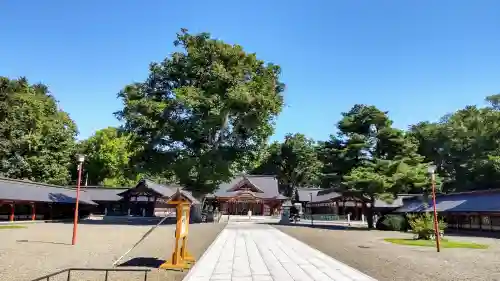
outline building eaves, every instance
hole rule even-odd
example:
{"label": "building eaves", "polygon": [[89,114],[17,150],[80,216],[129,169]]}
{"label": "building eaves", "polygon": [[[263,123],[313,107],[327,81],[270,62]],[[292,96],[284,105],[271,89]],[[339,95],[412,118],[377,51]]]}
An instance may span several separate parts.
{"label": "building eaves", "polygon": [[[0,178],[0,201],[15,201],[37,202],[58,203],[76,203],[76,190],[60,186],[41,183],[23,180],[4,178]],[[90,197],[85,194],[80,194],[80,203],[94,205],[97,204],[91,200]]]}

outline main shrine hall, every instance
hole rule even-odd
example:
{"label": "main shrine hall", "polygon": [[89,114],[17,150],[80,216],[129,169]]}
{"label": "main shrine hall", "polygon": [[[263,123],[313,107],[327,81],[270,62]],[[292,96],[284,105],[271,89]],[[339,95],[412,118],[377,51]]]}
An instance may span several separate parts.
{"label": "main shrine hall", "polygon": [[232,215],[247,215],[249,210],[254,215],[268,216],[278,214],[284,201],[289,199],[279,193],[278,182],[274,176],[252,175],[242,175],[234,178],[227,183],[223,183],[215,193],[206,196],[206,200],[212,202],[222,213]]}

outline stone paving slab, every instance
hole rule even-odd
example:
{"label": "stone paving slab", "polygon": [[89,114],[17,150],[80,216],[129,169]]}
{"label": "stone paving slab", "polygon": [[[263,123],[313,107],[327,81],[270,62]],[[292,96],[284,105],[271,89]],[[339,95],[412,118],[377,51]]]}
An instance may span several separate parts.
{"label": "stone paving slab", "polygon": [[184,279],[184,281],[303,281],[376,281],[376,280],[340,262],[270,226],[261,224],[228,224],[209,248]]}

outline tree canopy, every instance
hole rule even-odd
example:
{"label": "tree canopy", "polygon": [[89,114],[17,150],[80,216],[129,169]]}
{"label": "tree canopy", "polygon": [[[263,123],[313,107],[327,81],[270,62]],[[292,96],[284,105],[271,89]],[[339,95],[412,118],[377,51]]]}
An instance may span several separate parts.
{"label": "tree canopy", "polygon": [[134,154],[132,143],[132,136],[121,132],[117,128],[110,127],[97,131],[94,135],[80,143],[80,152],[87,156],[84,167],[85,171],[85,182],[91,185],[98,185],[116,187],[124,186],[128,187],[134,185],[138,181],[130,164],[130,159]]}
{"label": "tree canopy", "polygon": [[319,159],[317,154],[315,141],[306,137],[305,135],[297,133],[298,134],[290,134],[285,137],[285,141],[282,143],[275,142],[269,146],[264,161],[252,172],[257,174],[276,175],[280,185],[284,189],[284,193],[290,196],[296,195],[297,187],[317,186],[320,180],[322,163]]}
{"label": "tree canopy", "polygon": [[0,77],[0,172],[1,176],[58,184],[66,184],[70,177],[68,169],[71,164],[75,150],[75,139],[77,132],[76,125],[66,112],[59,109],[56,101],[49,91],[47,86],[40,84],[29,84],[26,78],[14,79]]}
{"label": "tree canopy", "polygon": [[138,136],[138,140],[144,147],[136,163],[151,171],[171,170],[181,184],[194,191],[203,192],[212,192],[221,182],[229,179],[236,172],[236,167],[242,169],[266,143],[273,132],[274,120],[282,110],[284,84],[279,80],[280,66],[267,64],[257,58],[255,54],[246,53],[241,46],[227,44],[220,40],[212,39],[208,33],[192,34],[182,29],[174,44],[184,50],[174,53],[161,62],[151,64],[149,76],[146,81],[129,85],[117,95],[123,100],[124,108],[116,114],[125,124],[123,129]]}
{"label": "tree canopy", "polygon": [[142,177],[148,177],[162,183],[177,183],[199,193],[213,192],[219,184],[242,172],[275,175],[284,193],[293,197],[298,187],[316,186],[353,192],[373,203],[376,198],[389,201],[398,193],[428,193],[430,185],[427,172],[430,165],[436,165],[437,186],[443,193],[487,189],[497,187],[500,180],[500,94],[486,97],[487,106],[469,106],[445,115],[436,122],[423,121],[404,129],[394,127],[388,112],[372,105],[356,104],[331,122],[336,122],[336,129],[327,140],[314,140],[299,132],[289,132],[283,141],[268,142],[274,131],[275,121],[284,106],[284,85],[280,79],[281,68],[277,65],[259,60],[256,54],[246,52],[241,46],[228,44],[213,38],[207,33],[192,34],[183,29],[177,34],[174,45],[179,49],[161,61],[150,64],[148,77],[142,82],[126,85],[118,95],[124,107],[115,114],[124,126],[117,128],[104,128],[82,142],[76,142],[77,127],[66,112],[62,111],[46,85],[28,83],[26,78],[15,79],[0,77],[0,176],[64,185],[76,181],[75,156],[77,152],[85,154],[84,176],[89,184],[109,186],[129,186]]}

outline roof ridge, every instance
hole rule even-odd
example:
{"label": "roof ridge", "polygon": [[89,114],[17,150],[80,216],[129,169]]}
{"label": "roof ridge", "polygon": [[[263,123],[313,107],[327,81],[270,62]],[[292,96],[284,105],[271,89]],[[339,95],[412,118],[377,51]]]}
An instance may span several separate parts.
{"label": "roof ridge", "polygon": [[32,181],[30,180],[15,179],[11,178],[3,177],[0,176],[0,181],[15,182],[41,186],[58,188],[65,189],[71,189],[65,186],[56,185],[45,183]]}
{"label": "roof ridge", "polygon": [[240,175],[238,176],[249,177],[267,177],[276,178],[276,175],[266,175],[250,174],[243,174],[245,175]]}
{"label": "roof ridge", "polygon": [[[116,189],[128,189],[132,187],[114,187],[96,186],[85,186],[81,185],[80,188],[85,189],[105,189],[109,190]],[[65,186],[68,188],[77,188],[77,186],[76,186],[70,185],[72,186]]]}

